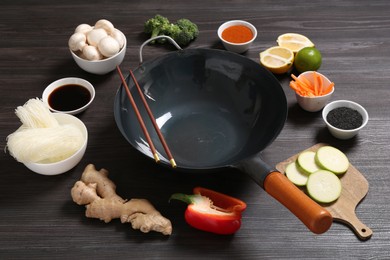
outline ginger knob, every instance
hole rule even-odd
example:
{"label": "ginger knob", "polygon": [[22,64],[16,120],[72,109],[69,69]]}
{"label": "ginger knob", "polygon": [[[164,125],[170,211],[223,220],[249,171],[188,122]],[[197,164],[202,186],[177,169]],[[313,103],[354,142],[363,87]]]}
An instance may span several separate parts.
{"label": "ginger knob", "polygon": [[122,223],[130,223],[133,229],[138,229],[145,233],[152,231],[160,232],[165,235],[170,235],[172,232],[172,226],[171,221],[161,215],[147,199],[134,199],[126,200],[116,194],[116,186],[108,177],[108,171],[104,169],[97,171],[93,164],[89,164],[82,173],[81,180],[76,182],[71,191],[71,195],[74,202],[79,205],[85,205],[86,209],[86,217],[91,218],[96,218],[102,220],[107,223],[114,219],[120,219]]}

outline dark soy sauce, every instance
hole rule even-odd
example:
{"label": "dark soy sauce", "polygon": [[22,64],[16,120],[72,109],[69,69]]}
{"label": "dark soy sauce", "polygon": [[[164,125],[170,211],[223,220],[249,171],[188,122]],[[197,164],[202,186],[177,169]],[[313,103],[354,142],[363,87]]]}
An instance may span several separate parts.
{"label": "dark soy sauce", "polygon": [[67,84],[69,85],[64,85],[57,88],[50,94],[48,98],[48,102],[51,108],[58,111],[70,111],[78,109],[86,105],[91,99],[91,95],[88,89],[80,85],[74,84]]}

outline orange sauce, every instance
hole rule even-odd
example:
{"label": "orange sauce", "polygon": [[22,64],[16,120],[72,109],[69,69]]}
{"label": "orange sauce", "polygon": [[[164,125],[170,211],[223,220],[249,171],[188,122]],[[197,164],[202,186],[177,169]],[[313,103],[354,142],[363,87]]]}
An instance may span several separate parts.
{"label": "orange sauce", "polygon": [[222,34],[222,38],[227,41],[233,43],[244,43],[250,41],[253,37],[254,36],[251,30],[247,27],[243,25],[233,25],[223,30]]}

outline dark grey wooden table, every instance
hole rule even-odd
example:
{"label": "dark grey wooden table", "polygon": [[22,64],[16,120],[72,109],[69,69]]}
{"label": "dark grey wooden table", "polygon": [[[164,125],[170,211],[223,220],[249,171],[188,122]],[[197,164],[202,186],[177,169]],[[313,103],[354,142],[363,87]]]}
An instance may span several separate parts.
{"label": "dark grey wooden table", "polygon": [[[65,174],[50,177],[35,174],[16,161],[7,153],[1,152],[0,160],[0,259],[7,259],[120,259],[141,258],[192,259],[199,258],[220,259],[224,258],[249,259],[390,259],[390,205],[389,144],[390,108],[389,104],[390,60],[390,1],[282,1],[278,0],[250,1],[118,1],[16,1],[2,0],[0,4],[0,147],[4,150],[7,136],[20,125],[13,109],[34,97],[40,97],[45,86],[59,78],[72,76],[84,78],[95,86],[97,94],[92,106],[78,117],[88,126],[90,139],[86,153],[79,165]],[[79,23],[92,23],[102,18],[108,19],[127,36],[128,46],[122,68],[135,68],[138,64],[138,49],[147,37],[142,33],[144,21],[158,13],[166,16],[173,20],[185,17],[197,22],[201,35],[187,48],[222,48],[216,36],[217,27],[226,20],[241,19],[254,23],[258,30],[258,37],[248,52],[242,55],[257,62],[261,51],[276,44],[277,35],[288,32],[301,33],[311,38],[323,55],[323,64],[319,70],[337,84],[332,100],[347,99],[358,102],[368,110],[370,117],[368,125],[356,138],[345,141],[336,140],[327,131],[319,113],[307,113],[297,106],[293,92],[288,88],[289,74],[277,76],[288,98],[289,116],[280,136],[261,154],[272,166],[294,154],[319,142],[327,142],[345,151],[356,168],[360,170],[371,184],[368,194],[356,210],[358,217],[373,230],[372,239],[362,242],[344,224],[334,223],[328,232],[321,235],[312,234],[295,216],[268,195],[247,176],[233,170],[201,175],[174,172],[156,165],[131,148],[117,129],[113,114],[113,102],[120,80],[115,72],[102,76],[93,75],[82,71],[73,61],[67,47],[67,40]],[[108,224],[84,217],[84,208],[73,203],[69,191],[88,163],[108,169],[117,185],[118,193],[126,198],[148,198],[173,224],[173,234],[167,237],[157,233],[144,234],[116,220]],[[167,202],[173,192],[190,192],[193,187],[198,185],[218,190],[247,201],[248,207],[243,216],[243,226],[234,236],[220,236],[196,230],[186,224],[183,217],[185,204]],[[171,51],[168,47],[148,47],[144,59],[150,59]]]}

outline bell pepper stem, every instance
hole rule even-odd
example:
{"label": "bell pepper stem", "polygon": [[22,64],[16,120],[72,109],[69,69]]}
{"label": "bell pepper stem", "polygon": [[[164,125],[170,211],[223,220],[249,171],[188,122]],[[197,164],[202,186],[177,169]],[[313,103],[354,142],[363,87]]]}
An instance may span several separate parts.
{"label": "bell pepper stem", "polygon": [[174,193],[176,194],[172,194],[169,200],[170,202],[172,199],[177,200],[184,202],[188,204],[193,204],[194,202],[194,196],[198,196],[196,195],[189,195],[181,193]]}

